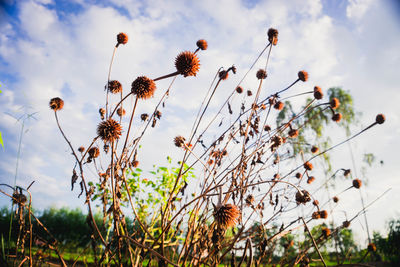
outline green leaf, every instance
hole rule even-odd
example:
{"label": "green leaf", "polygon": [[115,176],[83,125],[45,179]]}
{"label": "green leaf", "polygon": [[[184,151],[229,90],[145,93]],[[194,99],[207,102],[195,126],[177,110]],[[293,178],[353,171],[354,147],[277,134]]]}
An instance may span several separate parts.
{"label": "green leaf", "polygon": [[4,145],[2,137],[2,133],[0,131],[0,143],[2,146],[4,150]]}

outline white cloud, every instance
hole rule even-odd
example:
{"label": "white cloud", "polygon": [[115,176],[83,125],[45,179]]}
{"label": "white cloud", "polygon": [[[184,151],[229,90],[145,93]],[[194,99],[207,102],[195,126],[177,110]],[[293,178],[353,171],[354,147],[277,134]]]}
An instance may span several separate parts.
{"label": "white cloud", "polygon": [[349,3],[346,9],[346,13],[347,17],[351,19],[358,20],[362,19],[363,17],[371,6],[371,4],[375,1],[373,0],[349,0]]}

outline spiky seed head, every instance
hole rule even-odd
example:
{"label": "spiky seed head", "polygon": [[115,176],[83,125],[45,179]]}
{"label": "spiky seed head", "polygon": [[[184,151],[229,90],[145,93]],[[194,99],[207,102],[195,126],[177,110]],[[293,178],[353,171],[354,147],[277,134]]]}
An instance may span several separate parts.
{"label": "spiky seed head", "polygon": [[302,192],[297,191],[295,197],[297,203],[305,204],[310,201],[311,201],[311,197],[308,191],[304,190],[300,191]]}
{"label": "spiky seed head", "polygon": [[174,142],[175,146],[180,147],[184,147],[185,143],[185,139],[186,140],[183,136],[177,136],[174,138]]}
{"label": "spiky seed head", "polygon": [[368,251],[373,252],[377,251],[376,250],[376,245],[373,243],[369,243],[367,247]]}
{"label": "spiky seed head", "polygon": [[247,96],[252,96],[252,91],[251,90],[247,90]]}
{"label": "spiky seed head", "polygon": [[299,179],[302,177],[302,174],[299,172],[298,171],[295,175],[296,178]]}
{"label": "spiky seed head", "polygon": [[321,217],[319,212],[317,211],[316,211],[312,213],[312,219],[320,219]]}
{"label": "spiky seed head", "polygon": [[146,121],[148,119],[149,115],[145,113],[142,113],[144,114],[140,114],[142,115],[140,116],[142,121]]}
{"label": "spiky seed head", "polygon": [[278,40],[278,30],[273,28],[270,28],[268,31],[268,41],[274,45],[276,45]]}
{"label": "spiky seed head", "polygon": [[113,81],[109,81],[108,86],[108,91],[113,94],[116,94],[122,92],[122,86],[120,82],[116,80],[111,80]]}
{"label": "spiky seed head", "polygon": [[318,147],[314,146],[312,146],[311,151],[313,154],[318,153],[319,149]]}
{"label": "spiky seed head", "polygon": [[322,234],[324,238],[326,238],[330,236],[331,232],[329,228],[324,227],[323,229],[322,227]]}
{"label": "spiky seed head", "polygon": [[60,98],[59,97],[55,97],[50,100],[49,105],[52,110],[57,111],[62,109],[64,105],[64,101]]}
{"label": "spiky seed head", "polygon": [[145,76],[138,76],[132,83],[131,88],[131,92],[141,99],[147,99],[153,96],[156,89],[156,85],[154,81],[151,79]]}
{"label": "spiky seed head", "polygon": [[354,179],[352,182],[353,186],[354,187],[358,189],[362,186],[362,181],[358,179]]}
{"label": "spiky seed head", "polygon": [[289,134],[289,137],[294,138],[295,138],[299,135],[299,131],[296,129],[291,129],[288,134]]}
{"label": "spiky seed head", "polygon": [[117,47],[120,44],[126,44],[128,42],[128,38],[127,34],[121,32],[121,34],[120,32],[117,36]]}
{"label": "spiky seed head", "polygon": [[376,117],[376,123],[381,124],[383,124],[385,122],[385,118],[384,114],[378,114]]}
{"label": "spiky seed head", "polygon": [[276,135],[271,138],[272,146],[274,147],[278,147],[282,145],[283,143],[283,138],[280,136]]}
{"label": "spiky seed head", "polygon": [[201,39],[197,41],[196,44],[199,49],[203,50],[207,50],[208,46],[208,44],[206,40],[202,39]]}
{"label": "spiky seed head", "polygon": [[350,221],[346,220],[347,221],[343,221],[342,225],[344,228],[348,228],[350,225]]}
{"label": "spiky seed head", "polygon": [[303,166],[306,170],[311,171],[313,168],[312,162],[311,164],[308,160],[307,162],[304,163]]}
{"label": "spiky seed head", "polygon": [[339,202],[339,199],[336,195],[335,197],[334,195],[333,200],[335,203]]}
{"label": "spiky seed head", "polygon": [[241,86],[237,86],[236,88],[236,92],[240,94],[243,93],[243,88]]}
{"label": "spiky seed head", "polygon": [[97,134],[104,142],[105,143],[111,143],[119,139],[122,133],[122,126],[116,121],[110,118],[106,120],[101,122],[100,123],[97,128]]}
{"label": "spiky seed head", "polygon": [[340,106],[340,102],[338,98],[332,98],[330,102],[329,103],[331,108],[334,109],[338,108]]}
{"label": "spiky seed head", "polygon": [[236,205],[230,204],[224,204],[214,209],[214,216],[215,220],[217,223],[217,225],[223,229],[226,229],[233,226],[237,224],[239,218],[240,212]]}
{"label": "spiky seed head", "polygon": [[124,109],[120,107],[120,108],[117,109],[117,115],[120,117],[124,116],[126,113],[125,109]]}
{"label": "spiky seed head", "polygon": [[313,94],[315,99],[319,100],[323,98],[323,94],[322,90],[319,86],[315,86],[314,88],[314,92]]}
{"label": "spiky seed head", "polygon": [[82,153],[85,151],[85,147],[81,146],[78,148],[78,150],[81,154]]}
{"label": "spiky seed head", "polygon": [[279,101],[274,104],[274,108],[277,110],[282,110],[284,106],[284,103],[280,101]]}
{"label": "spiky seed head", "polygon": [[319,201],[316,199],[311,203],[315,206],[318,206],[319,205]]}
{"label": "spiky seed head", "polygon": [[261,80],[262,79],[266,79],[267,77],[267,72],[263,69],[259,69],[256,74],[257,79]]}
{"label": "spiky seed head", "polygon": [[188,51],[183,51],[185,52],[181,52],[176,58],[175,63],[176,70],[185,77],[190,76],[196,76],[196,75],[199,70],[200,66],[200,62],[197,56],[197,55],[192,52]]}
{"label": "spiky seed head", "polygon": [[219,78],[222,80],[226,80],[228,77],[229,76],[228,71],[224,70],[223,70],[219,72]]}
{"label": "spiky seed head", "polygon": [[315,179],[315,177],[314,176],[310,176],[309,178],[308,176],[307,183],[307,184],[311,184]]}
{"label": "spiky seed head", "polygon": [[89,156],[92,158],[97,158],[100,154],[99,148],[97,147],[91,147],[88,151]]}
{"label": "spiky seed head", "polygon": [[326,219],[328,216],[328,212],[325,210],[323,210],[319,212],[321,217],[321,218]]}
{"label": "spiky seed head", "polygon": [[298,72],[298,76],[299,80],[304,81],[302,82],[306,82],[308,79],[308,73],[306,71],[302,70],[303,71]]}
{"label": "spiky seed head", "polygon": [[340,122],[340,121],[342,118],[342,114],[340,113],[336,113],[332,116],[332,120],[336,122]]}

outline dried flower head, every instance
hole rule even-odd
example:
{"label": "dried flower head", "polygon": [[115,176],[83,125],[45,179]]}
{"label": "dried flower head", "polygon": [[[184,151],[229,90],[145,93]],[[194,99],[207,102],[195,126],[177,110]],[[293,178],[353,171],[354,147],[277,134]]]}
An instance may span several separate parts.
{"label": "dried flower head", "polygon": [[336,113],[332,116],[332,120],[336,122],[340,122],[340,121],[342,118],[342,114],[340,113]]}
{"label": "dried flower head", "polygon": [[268,125],[265,125],[264,128],[265,131],[270,131],[271,129],[272,128]]}
{"label": "dried flower head", "polygon": [[144,113],[140,115],[142,121],[146,121],[148,119],[149,115],[145,113]]}
{"label": "dried flower head", "polygon": [[203,50],[207,50],[208,46],[208,44],[206,40],[202,39],[201,39],[197,41],[196,44],[199,49]]}
{"label": "dried flower head", "polygon": [[283,140],[281,136],[276,135],[271,138],[272,146],[273,147],[278,147],[282,145],[283,144]]}
{"label": "dried flower head", "polygon": [[252,91],[251,90],[247,90],[247,96],[252,96]]}
{"label": "dried flower head", "polygon": [[295,138],[299,135],[299,131],[296,129],[291,129],[288,134],[289,134],[289,137],[294,138]]}
{"label": "dried flower head", "polygon": [[344,221],[343,221],[342,225],[344,228],[348,228],[350,225],[350,221],[346,221],[348,220]]}
{"label": "dried flower head", "polygon": [[56,98],[52,98],[49,103],[50,108],[55,111],[61,110],[62,109],[64,105],[64,101],[61,98],[57,97]]}
{"label": "dried flower head", "polygon": [[318,153],[319,149],[318,147],[314,146],[312,146],[311,151],[313,154]]}
{"label": "dried flower head", "polygon": [[257,79],[266,79],[267,77],[267,72],[263,69],[259,69],[256,74]]}
{"label": "dried flower head", "polygon": [[156,85],[154,81],[151,79],[145,76],[138,76],[132,83],[131,88],[131,92],[141,99],[147,99],[153,96],[156,89]]}
{"label": "dried flower head", "polygon": [[308,73],[306,71],[302,70],[303,71],[298,72],[298,76],[299,80],[304,81],[302,82],[306,82],[308,79]]}
{"label": "dried flower head", "polygon": [[340,102],[338,98],[332,98],[330,102],[329,103],[331,108],[334,109],[338,108],[340,104]]}
{"label": "dried flower head", "polygon": [[274,45],[276,45],[278,40],[278,30],[273,28],[270,28],[268,31],[268,41]]}
{"label": "dried flower head", "polygon": [[344,176],[348,177],[347,176],[351,173],[351,170],[349,169],[345,169],[344,172]]}
{"label": "dried flower head", "polygon": [[312,213],[312,219],[320,219],[321,217],[319,212],[317,211],[316,211]]}
{"label": "dried flower head", "polygon": [[113,94],[116,94],[122,92],[122,86],[120,82],[116,80],[113,80],[108,82],[108,91]]}
{"label": "dried flower head", "polygon": [[27,197],[23,194],[22,195],[22,191],[21,189],[19,194],[18,191],[14,192],[12,195],[13,198],[12,201],[14,204],[23,204],[27,201]]}
{"label": "dried flower head", "polygon": [[323,98],[323,94],[322,90],[319,86],[315,86],[314,88],[314,92],[313,94],[315,99],[319,100]]}
{"label": "dried flower head", "polygon": [[184,147],[185,145],[185,141],[186,139],[182,136],[177,136],[174,138],[174,142],[175,146],[180,147]]}
{"label": "dried flower head", "polygon": [[284,106],[284,103],[280,101],[279,101],[274,104],[274,108],[277,110],[282,110]]}
{"label": "dried flower head", "polygon": [[121,34],[120,32],[117,36],[117,47],[120,44],[126,44],[128,42],[128,38],[127,34],[121,32]]}
{"label": "dried flower head", "polygon": [[308,160],[307,163],[306,161],[303,165],[306,170],[311,171],[313,168],[312,162],[311,164]]}
{"label": "dried flower head", "polygon": [[100,154],[99,148],[97,147],[91,147],[88,151],[89,157],[92,158],[97,158]]}
{"label": "dried flower head", "polygon": [[302,177],[302,174],[299,172],[298,171],[295,175],[296,178],[299,179]]}
{"label": "dried flower head", "polygon": [[214,210],[214,214],[215,222],[216,220],[218,226],[224,229],[228,228],[237,224],[240,213],[239,209],[235,205],[231,204],[227,204],[217,207],[216,206]]}
{"label": "dried flower head", "polygon": [[121,117],[125,115],[126,113],[125,109],[124,109],[120,107],[120,108],[117,109],[117,115]]}
{"label": "dried flower head", "polygon": [[137,160],[133,160],[132,162],[132,166],[133,168],[137,168],[139,165],[139,161]]}
{"label": "dried flower head", "polygon": [[378,114],[376,117],[376,123],[381,124],[383,124],[385,122],[385,118],[384,114]]}
{"label": "dried flower head", "polygon": [[312,203],[314,206],[318,206],[319,205],[319,201],[315,199]]}
{"label": "dried flower head", "polygon": [[322,227],[322,234],[324,238],[326,238],[330,236],[331,232],[329,228],[324,227],[323,229]]}
{"label": "dried flower head", "polygon": [[367,247],[368,251],[373,252],[377,251],[376,250],[376,245],[373,243],[369,243]]}
{"label": "dried flower head", "polygon": [[310,176],[309,178],[308,176],[307,183],[307,184],[311,184],[315,179],[315,177],[314,176]]}
{"label": "dried flower head", "polygon": [[188,51],[184,51],[177,56],[175,62],[175,66],[178,72],[184,76],[184,77],[191,76],[196,76],[196,75],[199,70],[200,66],[200,62],[197,56],[197,55],[192,52]]}
{"label": "dried flower head", "polygon": [[85,151],[85,147],[81,146],[78,148],[78,150],[81,154],[82,153]]}
{"label": "dried flower head", "polygon": [[111,143],[119,139],[122,133],[122,126],[116,121],[110,118],[105,121],[100,122],[100,123],[97,128],[97,134],[104,142],[105,143]]}
{"label": "dried flower head", "polygon": [[222,80],[226,80],[229,76],[228,71],[224,70],[223,70],[218,73],[220,74],[218,74],[220,79]]}
{"label": "dried flower head", "polygon": [[236,92],[240,94],[243,93],[243,88],[241,86],[237,86],[236,88]]}
{"label": "dried flower head", "polygon": [[325,210],[323,210],[319,212],[321,217],[321,218],[326,219],[328,216],[328,212]]}
{"label": "dried flower head", "polygon": [[246,204],[250,206],[253,205],[254,201],[254,196],[252,195],[248,195],[245,200]]}
{"label": "dried flower head", "polygon": [[299,204],[300,203],[304,204],[310,201],[311,201],[311,197],[308,191],[304,190],[300,191],[302,192],[298,191],[297,191],[295,196],[296,202]]}
{"label": "dried flower head", "polygon": [[333,200],[336,204],[339,200],[340,199],[336,196],[335,197],[334,195]]}
{"label": "dried flower head", "polygon": [[106,112],[107,111],[103,108],[101,108],[99,109],[99,113],[100,115],[102,120],[104,120]]}
{"label": "dried flower head", "polygon": [[362,186],[362,181],[358,179],[354,179],[352,182],[353,186],[354,187],[358,189]]}

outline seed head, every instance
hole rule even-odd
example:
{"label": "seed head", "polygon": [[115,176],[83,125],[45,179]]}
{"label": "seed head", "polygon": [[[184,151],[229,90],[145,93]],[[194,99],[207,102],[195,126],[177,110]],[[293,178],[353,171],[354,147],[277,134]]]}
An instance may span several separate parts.
{"label": "seed head", "polygon": [[241,86],[237,86],[236,88],[236,92],[240,94],[243,92],[243,88]]}
{"label": "seed head", "polygon": [[250,206],[253,205],[254,201],[254,196],[252,195],[248,195],[245,200],[246,204]]}
{"label": "seed head", "polygon": [[373,252],[377,251],[376,250],[376,245],[373,243],[369,243],[367,249],[368,247],[368,251]]}
{"label": "seed head", "polygon": [[93,158],[97,158],[99,156],[100,152],[98,147],[91,147],[88,151],[89,157]]}
{"label": "seed head", "polygon": [[252,91],[248,90],[247,92],[247,96],[252,96]]}
{"label": "seed head", "polygon": [[259,69],[256,74],[257,79],[265,79],[267,76],[267,72],[263,69]]}
{"label": "seed head", "polygon": [[117,111],[117,115],[121,117],[125,115],[126,113],[125,109],[121,108],[118,108]]}
{"label": "seed head", "polygon": [[340,122],[340,121],[342,118],[342,114],[340,113],[336,113],[332,116],[332,120],[336,122]]}
{"label": "seed head", "polygon": [[81,154],[82,153],[85,151],[85,147],[81,146],[78,148],[78,150]]}
{"label": "seed head", "polygon": [[348,228],[350,225],[350,221],[346,221],[348,220],[344,221],[343,221],[342,225],[344,228]]}
{"label": "seed head", "polygon": [[203,50],[207,50],[208,46],[208,44],[206,40],[202,39],[201,39],[197,41],[196,44],[199,49]]}
{"label": "seed head", "polygon": [[185,143],[185,139],[186,140],[183,136],[177,136],[174,138],[174,142],[175,146],[180,147],[184,147]]}
{"label": "seed head", "polygon": [[322,227],[322,234],[324,238],[326,238],[330,236],[331,232],[329,228],[324,227],[323,229]]}
{"label": "seed head", "polygon": [[128,38],[127,34],[121,32],[121,34],[120,32],[117,36],[117,47],[120,44],[126,44],[128,42]]}
{"label": "seed head", "polygon": [[61,98],[57,97],[56,98],[52,98],[49,103],[50,108],[55,111],[61,110],[62,109],[64,105],[64,101]]}
{"label": "seed head", "polygon": [[311,197],[308,191],[304,190],[302,190],[301,193],[298,191],[297,190],[296,195],[295,197],[296,201],[299,205],[299,203],[305,204],[310,201],[311,201]]}
{"label": "seed head", "polygon": [[328,216],[328,212],[325,210],[323,210],[319,212],[321,217],[321,218],[326,219]]}
{"label": "seed head", "polygon": [[289,132],[289,137],[294,138],[295,138],[299,135],[299,131],[295,129],[291,129]]}
{"label": "seed head", "polygon": [[302,174],[299,172],[298,171],[295,175],[296,178],[299,179],[302,177]]}
{"label": "seed head", "polygon": [[22,195],[22,191],[21,189],[19,194],[18,191],[14,192],[12,195],[13,198],[12,201],[14,204],[23,204],[27,201],[27,197],[23,194]]}
{"label": "seed head", "polygon": [[314,206],[318,206],[319,205],[319,201],[315,199],[312,203]]}
{"label": "seed head", "polygon": [[280,101],[279,101],[274,104],[274,108],[277,110],[282,110],[284,106],[284,103]]}
{"label": "seed head", "polygon": [[190,76],[196,76],[196,75],[199,70],[200,66],[200,62],[197,56],[197,55],[192,52],[188,51],[186,51],[181,53],[176,57],[175,64],[177,71],[185,77]]}
{"label": "seed head", "polygon": [[358,179],[354,179],[352,182],[353,186],[354,187],[358,189],[362,186],[362,181]]}
{"label": "seed head", "polygon": [[315,179],[315,177],[314,176],[310,176],[307,180],[307,184],[311,184]]}
{"label": "seed head", "polygon": [[344,169],[344,176],[346,176],[346,177],[350,174],[351,170],[350,169],[346,169],[345,171]]}
{"label": "seed head", "polygon": [[274,29],[275,28],[270,28],[268,31],[268,41],[274,45],[276,45],[278,40],[278,30]]}
{"label": "seed head", "polygon": [[316,211],[312,213],[312,219],[320,219],[321,217],[319,212],[317,211]]}
{"label": "seed head", "polygon": [[336,196],[335,197],[334,195],[333,200],[336,204],[339,200],[340,199]]}
{"label": "seed head", "polygon": [[330,107],[333,109],[335,109],[339,107],[340,103],[340,102],[338,98],[332,98],[330,102]]}
{"label": "seed head", "polygon": [[314,146],[312,146],[311,151],[314,155],[315,154],[318,153],[319,149],[318,147]]}
{"label": "seed head", "polygon": [[306,170],[310,171],[314,168],[313,167],[312,163],[311,163],[307,161],[307,163],[306,161],[303,165]]}
{"label": "seed head", "polygon": [[142,115],[141,113],[141,117],[140,115],[142,121],[146,121],[149,116],[148,114],[144,113]]}
{"label": "seed head", "polygon": [[109,81],[108,86],[108,91],[113,94],[116,94],[122,92],[122,86],[120,82],[116,80],[111,80],[113,81]]}
{"label": "seed head", "polygon": [[304,81],[302,82],[306,82],[308,79],[308,73],[306,71],[302,70],[303,71],[298,72],[298,76],[299,80]]}
{"label": "seed head", "polygon": [[376,123],[381,124],[383,124],[385,121],[385,116],[382,114],[378,114],[376,117]]}
{"label": "seed head", "polygon": [[236,206],[232,204],[225,204],[215,208],[214,211],[214,216],[215,220],[219,226],[223,229],[225,229],[233,226],[237,224],[240,213],[240,212]]}
{"label": "seed head", "polygon": [[219,78],[222,80],[226,80],[228,77],[229,76],[228,71],[223,70],[219,72]]}
{"label": "seed head", "polygon": [[104,142],[105,143],[111,143],[119,139],[122,133],[122,126],[116,121],[110,118],[108,120],[100,122],[97,129],[97,134]]}
{"label": "seed head", "polygon": [[133,160],[132,163],[132,167],[137,168],[139,165],[139,161],[135,160]]}
{"label": "seed head", "polygon": [[131,88],[131,92],[141,99],[147,99],[153,96],[156,89],[156,87],[155,82],[151,79],[145,76],[138,76],[132,83]]}
{"label": "seed head", "polygon": [[272,128],[268,125],[265,125],[264,128],[265,131],[270,131],[271,129]]}
{"label": "seed head", "polygon": [[315,86],[314,89],[314,98],[318,100],[319,100],[323,98],[323,94],[322,90],[319,86]]}
{"label": "seed head", "polygon": [[105,116],[104,118],[106,111],[104,108],[100,108],[99,110],[99,114],[100,114],[102,120],[104,120]]}

